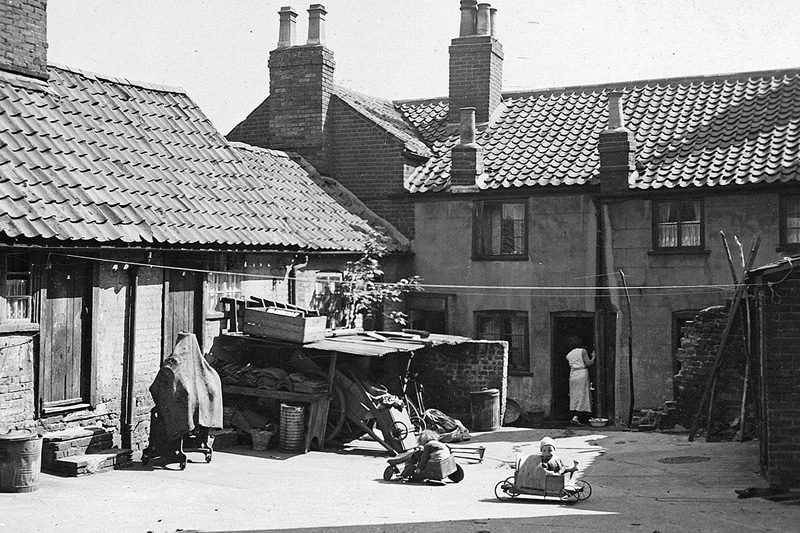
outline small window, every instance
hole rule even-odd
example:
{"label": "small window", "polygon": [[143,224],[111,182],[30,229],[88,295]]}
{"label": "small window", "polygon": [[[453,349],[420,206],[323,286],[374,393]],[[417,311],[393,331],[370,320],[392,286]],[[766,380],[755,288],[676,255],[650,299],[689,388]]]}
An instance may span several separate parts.
{"label": "small window", "polygon": [[676,201],[668,201],[654,202],[654,236],[654,248],[662,250],[702,250],[704,245],[703,206],[701,200],[678,200]]}
{"label": "small window", "polygon": [[791,195],[782,197],[781,202],[780,241],[782,247],[793,250],[800,249],[800,195]]}
{"label": "small window", "polygon": [[5,257],[3,273],[2,302],[2,314],[0,318],[4,322],[32,322],[31,264],[27,254],[10,254]]}
{"label": "small window", "polygon": [[476,312],[476,330],[477,338],[488,340],[503,340],[509,342],[509,373],[527,373],[530,369],[530,364],[528,352],[528,314],[523,312],[501,311]]}
{"label": "small window", "polygon": [[316,311],[320,314],[328,317],[326,327],[333,328],[342,326],[345,320],[344,313],[344,307],[345,303],[340,289],[343,276],[341,272],[331,271],[321,271],[316,273],[315,278],[315,289],[310,304],[310,308]]}
{"label": "small window", "polygon": [[527,233],[526,206],[525,202],[477,202],[476,207],[474,233],[474,259],[496,259],[527,260]]}

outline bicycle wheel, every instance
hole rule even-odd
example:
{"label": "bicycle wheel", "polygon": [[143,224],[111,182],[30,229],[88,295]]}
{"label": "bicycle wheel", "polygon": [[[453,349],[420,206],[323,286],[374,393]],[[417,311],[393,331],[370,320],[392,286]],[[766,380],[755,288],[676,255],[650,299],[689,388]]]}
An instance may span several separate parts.
{"label": "bicycle wheel", "polygon": [[418,434],[427,428],[424,418],[424,416],[413,403],[407,399],[406,404],[407,413],[412,424],[413,425],[414,433]]}

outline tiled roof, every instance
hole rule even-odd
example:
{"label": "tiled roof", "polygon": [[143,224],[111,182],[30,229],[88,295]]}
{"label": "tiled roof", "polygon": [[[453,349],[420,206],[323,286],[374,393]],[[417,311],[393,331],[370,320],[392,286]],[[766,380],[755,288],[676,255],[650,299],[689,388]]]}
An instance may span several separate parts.
{"label": "tiled roof", "polygon": [[410,241],[388,221],[379,216],[370,209],[354,194],[333,178],[321,175],[306,161],[298,154],[291,153],[289,155],[325,193],[352,214],[364,220],[374,229],[380,231],[388,237],[387,249],[391,252],[404,252],[410,250]]}
{"label": "tiled roof", "polygon": [[[477,142],[484,147],[485,174],[477,182],[481,189],[493,189],[548,185],[578,185],[590,182],[599,172],[598,137],[608,127],[607,94],[620,90],[628,129],[635,133],[637,173],[631,177],[631,187],[642,189],[713,186],[800,180],[800,71],[792,70],[690,78],[669,79],[507,94],[488,126],[479,133]],[[456,133],[433,147],[437,155],[411,177],[406,185],[410,192],[438,191],[446,188],[450,170],[450,147],[459,140]],[[425,103],[422,108],[402,103],[399,107],[414,124],[427,124],[425,130],[438,130],[433,121],[446,122],[446,115]],[[426,111],[430,112],[430,120],[423,117]]]}
{"label": "tiled roof", "polygon": [[154,86],[51,66],[49,83],[37,85],[13,75],[0,72],[0,232],[9,238],[132,244],[136,243],[228,247],[291,247],[320,250],[361,250],[367,226],[323,193],[284,155],[273,151],[252,166],[216,130],[191,99],[180,90]]}
{"label": "tiled roof", "polygon": [[336,85],[334,89],[334,94],[361,114],[385,130],[404,142],[406,149],[418,155],[427,157],[433,154],[426,144],[419,139],[417,133],[413,127],[395,107],[391,101],[365,95],[356,92]]}

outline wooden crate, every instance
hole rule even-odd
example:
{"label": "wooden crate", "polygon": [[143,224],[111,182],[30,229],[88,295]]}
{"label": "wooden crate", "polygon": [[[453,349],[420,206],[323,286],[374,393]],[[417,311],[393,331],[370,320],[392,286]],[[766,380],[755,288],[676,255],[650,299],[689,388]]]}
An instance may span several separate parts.
{"label": "wooden crate", "polygon": [[275,308],[260,309],[254,308],[244,308],[244,323],[243,330],[245,334],[261,337],[285,340],[304,344],[324,339],[326,320],[326,316],[306,316],[301,312]]}

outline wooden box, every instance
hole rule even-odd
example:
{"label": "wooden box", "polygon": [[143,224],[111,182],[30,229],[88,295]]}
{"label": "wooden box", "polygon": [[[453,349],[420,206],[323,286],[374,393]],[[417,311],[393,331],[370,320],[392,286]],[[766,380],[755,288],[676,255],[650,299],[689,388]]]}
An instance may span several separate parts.
{"label": "wooden box", "polygon": [[299,311],[269,307],[265,309],[251,308],[244,308],[244,323],[243,330],[245,334],[261,337],[278,339],[305,344],[324,339],[326,322],[326,316],[307,316]]}

